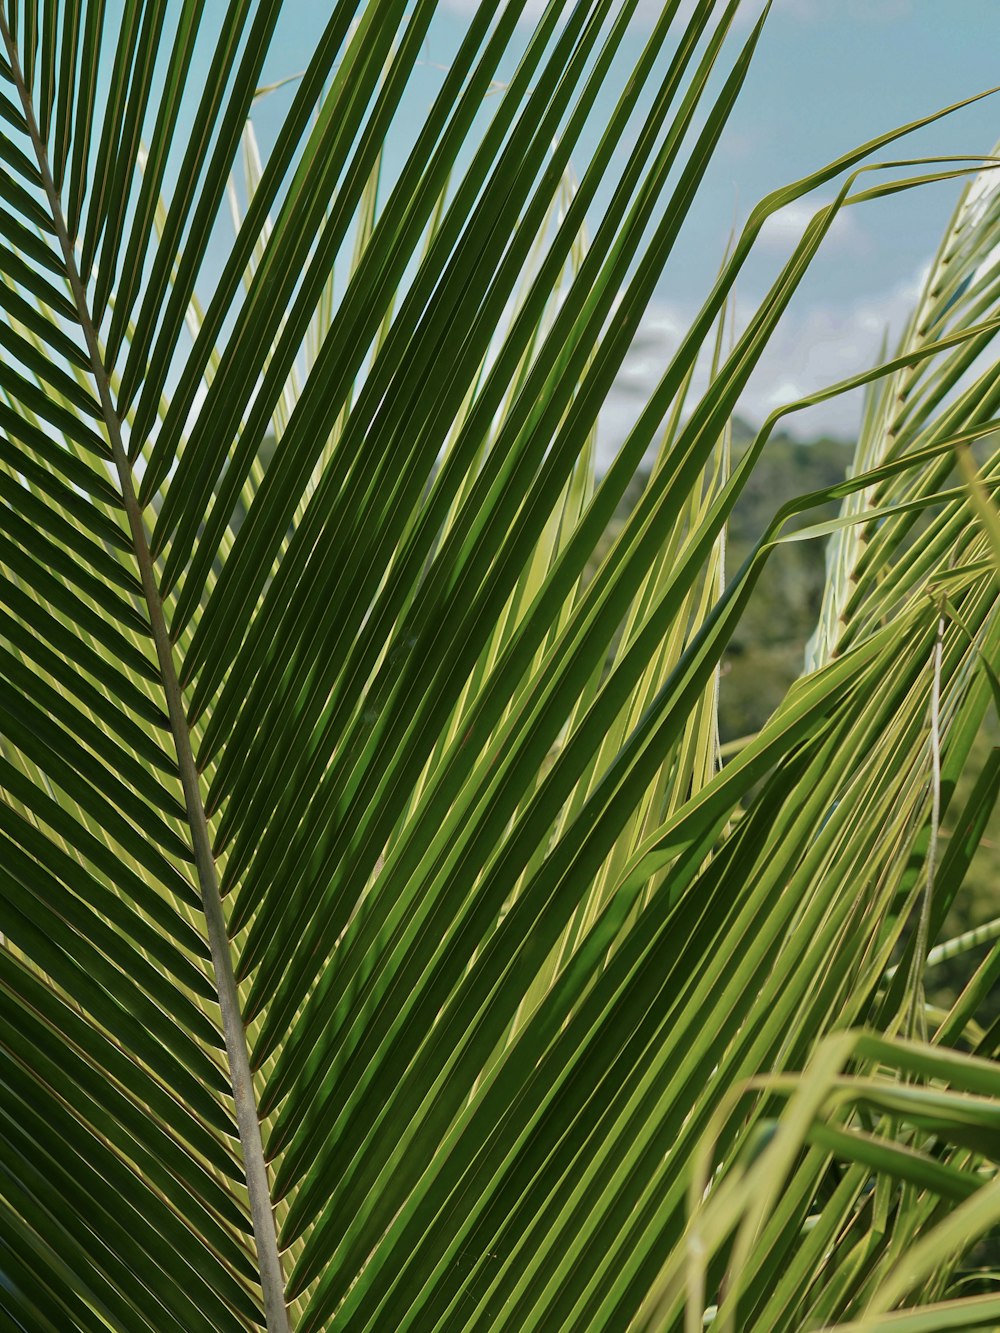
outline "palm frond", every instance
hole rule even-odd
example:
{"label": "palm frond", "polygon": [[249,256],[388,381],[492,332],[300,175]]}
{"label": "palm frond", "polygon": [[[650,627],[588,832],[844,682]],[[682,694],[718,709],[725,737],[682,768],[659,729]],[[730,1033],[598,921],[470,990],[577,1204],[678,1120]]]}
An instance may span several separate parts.
{"label": "palm frond", "polygon": [[[1000,774],[994,756],[975,777],[950,841],[941,832],[993,696],[1000,648],[990,514],[997,482],[995,199],[986,171],[966,191],[919,306],[893,359],[772,416],[735,463],[729,424],[744,386],[841,209],[980,170],[983,161],[869,160],[950,107],[853,149],[758,204],[625,442],[602,475],[596,466],[597,421],[738,99],[765,22],[736,32],[737,3],[665,4],[626,79],[618,67],[637,0],[553,0],[522,43],[523,0],[478,5],[416,131],[408,91],[437,7],[433,0],[338,0],[266,157],[250,120],[281,2],[11,0],[2,6],[0,269],[0,674],[0,895],[0,1308],[16,1329],[618,1328],[943,1327],[962,1309],[973,1327],[995,1314],[995,1288],[968,1293],[960,1262],[996,1221],[995,1031],[976,1021],[1000,963],[997,941],[946,1016],[925,1004],[922,974],[993,810]],[[716,717],[720,660],[774,548],[830,536],[830,576],[810,666],[762,730],[723,766]],[[778,420],[801,406],[866,384],[871,397],[853,475],[778,511],[741,569],[726,569],[726,523]],[[835,187],[738,338],[722,336],[735,282],[770,214],[830,182]],[[604,535],[647,457],[649,481],[610,545]],[[977,448],[975,485],[950,474],[967,447]],[[597,146],[578,176],[573,163],[596,120]]]}

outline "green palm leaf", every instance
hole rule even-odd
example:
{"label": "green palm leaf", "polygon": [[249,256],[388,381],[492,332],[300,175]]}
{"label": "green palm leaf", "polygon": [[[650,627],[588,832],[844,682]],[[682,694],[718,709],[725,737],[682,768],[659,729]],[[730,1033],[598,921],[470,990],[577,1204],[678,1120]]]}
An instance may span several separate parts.
{"label": "green palm leaf", "polygon": [[[966,190],[910,327],[886,363],[774,415],[734,466],[728,426],[742,389],[840,209],[978,170],[982,162],[865,161],[943,111],[860,146],[758,204],[635,426],[603,476],[595,466],[597,420],[738,99],[764,20],[736,39],[737,2],[666,3],[627,79],[617,65],[637,0],[553,0],[519,48],[523,0],[479,5],[417,131],[407,93],[436,9],[435,0],[338,0],[266,157],[250,120],[281,2],[10,0],[0,11],[0,309],[0,782],[0,841],[0,1310],[20,1330],[439,1329],[910,1327],[980,1327],[997,1312],[994,1284],[969,1291],[964,1258],[997,1221],[996,1033],[976,1021],[1000,963],[996,940],[947,1016],[925,1004],[922,972],[994,809],[1000,772],[992,757],[973,779],[950,841],[941,832],[995,689],[999,647],[995,571],[997,198],[988,168]],[[721,765],[716,712],[722,654],[776,545],[829,537],[829,579],[809,667],[762,730]],[[743,567],[726,570],[726,522],[781,415],[863,384],[870,398],[852,475],[777,512]],[[739,337],[724,334],[734,284],[768,215],[829,181],[837,184]],[[655,459],[642,495],[609,547],[604,534],[646,457]],[[579,177],[572,164],[598,115],[597,146]],[[219,263],[212,242],[231,220],[234,237]]]}

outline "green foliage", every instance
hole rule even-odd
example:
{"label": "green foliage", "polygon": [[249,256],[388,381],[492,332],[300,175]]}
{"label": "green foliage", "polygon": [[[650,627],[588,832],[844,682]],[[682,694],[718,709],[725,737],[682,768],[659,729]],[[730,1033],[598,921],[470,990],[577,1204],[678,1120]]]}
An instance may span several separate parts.
{"label": "green foliage", "polygon": [[[722,657],[718,711],[719,733],[723,745],[759,732],[803,670],[806,649],[820,609],[827,569],[821,541],[786,545],[772,555],[766,576],[757,585]],[[826,489],[842,478],[850,466],[854,447],[830,437],[803,438],[781,433],[774,435],[736,503],[727,528],[728,560],[737,567],[746,557],[777,506],[802,493]],[[997,918],[997,886],[1000,882],[1000,838],[992,831],[978,843],[962,884],[949,908],[942,929],[943,939],[955,939]],[[947,1011],[977,966],[989,957],[992,939],[988,939],[934,963],[927,980],[929,1002]],[[993,710],[985,718],[956,791],[955,808],[961,810],[971,795],[974,779],[988,761],[991,749],[1000,744],[1000,720]],[[640,469],[609,530],[606,542],[621,528],[646,483],[647,473]],[[738,417],[732,422],[735,458],[752,442],[753,429]],[[987,996],[979,1013],[986,1024],[1000,1017],[1000,985]],[[955,832],[957,814],[944,819],[944,834],[950,838]],[[816,509],[817,516],[831,517],[837,507],[833,501]]]}
{"label": "green foliage", "polygon": [[[995,525],[1000,194],[980,162],[901,161],[903,125],[773,193],[753,210],[702,309],[606,474],[594,474],[596,422],[740,92],[762,28],[733,29],[737,3],[666,4],[629,78],[609,86],[636,0],[550,4],[503,87],[496,83],[524,3],[478,5],[425,123],[410,123],[405,92],[434,15],[435,0],[338,0],[265,162],[248,121],[281,0],[131,0],[112,15],[101,0],[11,0],[0,7],[0,246],[0,673],[0,1312],[22,1330],[612,1329],[927,1329],[988,1326],[998,1315],[991,1237],[999,1222],[997,1028],[986,1026],[1000,943],[959,980],[947,1014],[928,1002],[925,976],[992,817],[1000,781],[998,750],[977,748],[1000,668]],[[965,186],[925,290],[892,360],[779,413],[734,449],[730,425],[745,383],[840,210],[951,177]],[[786,648],[801,604],[816,613],[804,670],[759,711],[755,735],[719,746],[719,677],[753,635]],[[770,214],[823,187],[833,190],[733,345],[720,334],[740,270]],[[854,459],[812,484],[799,449],[778,431],[786,411],[865,385],[870,399]],[[221,267],[205,262],[229,192],[235,236]],[[804,586],[768,617],[754,600],[795,571]],[[382,180],[382,155],[395,125],[408,150],[397,176]],[[600,141],[578,181],[569,166],[595,117]],[[700,397],[690,387],[703,355],[713,371]]]}
{"label": "green foliage", "polygon": [[[820,609],[825,578],[825,563],[822,542],[809,542],[783,546],[771,556],[767,576],[757,585],[730,640],[723,660],[719,704],[719,731],[722,742],[732,741],[760,730],[802,670],[806,647]],[[774,435],[739,495],[727,526],[727,554],[731,569],[741,566],[778,507],[805,493],[828,488],[843,479],[852,459],[851,446],[833,438],[800,439],[783,431]],[[639,469],[602,544],[605,551],[625,521],[646,483],[646,469]],[[738,416],[733,423],[733,447],[735,460],[749,447],[755,432]],[[829,518],[837,512],[835,500],[816,508],[815,517]]]}

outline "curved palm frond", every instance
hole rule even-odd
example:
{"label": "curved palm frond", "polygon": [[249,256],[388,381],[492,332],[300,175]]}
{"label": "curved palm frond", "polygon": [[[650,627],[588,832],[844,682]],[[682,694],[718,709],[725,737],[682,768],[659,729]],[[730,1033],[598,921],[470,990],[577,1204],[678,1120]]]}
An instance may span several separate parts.
{"label": "curved palm frond", "polygon": [[[949,841],[940,832],[995,686],[1000,634],[989,526],[952,470],[955,453],[996,431],[994,197],[983,174],[967,193],[897,357],[820,396],[872,386],[855,476],[781,510],[739,572],[725,570],[725,522],[785,408],[733,465],[727,426],[745,383],[840,209],[972,169],[971,163],[896,162],[887,183],[870,185],[865,160],[918,126],[897,128],[766,198],[752,213],[684,340],[605,474],[595,470],[596,422],[739,96],[764,20],[732,46],[738,3],[665,4],[627,80],[616,70],[636,0],[553,0],[522,44],[523,0],[478,5],[415,133],[407,93],[436,9],[434,0],[338,0],[265,158],[249,121],[281,2],[10,0],[1,9],[0,505],[2,935],[0,951],[0,1309],[17,1329],[701,1328],[769,1329],[883,1319],[902,1301],[985,1320],[996,1295],[961,1291],[958,1261],[995,1221],[995,1034],[975,1022],[1000,958],[996,946],[946,1017],[924,1004],[922,969],[996,801],[998,766],[986,763]],[[715,715],[721,655],[776,545],[832,535],[831,574],[813,661],[764,729],[721,768]],[[734,284],[768,215],[826,182],[838,183],[738,338],[722,333]],[[601,561],[594,556],[638,468],[656,458],[641,497]],[[989,499],[1000,464],[979,442],[979,489]],[[571,161],[596,118],[602,131],[579,179]],[[229,214],[235,235],[219,264],[211,246]],[[918,1257],[908,1286],[892,1277],[906,1246]],[[706,1199],[687,1202],[707,1150]],[[384,163],[398,133],[407,151],[395,174]],[[839,518],[808,521],[829,500],[844,501]]]}

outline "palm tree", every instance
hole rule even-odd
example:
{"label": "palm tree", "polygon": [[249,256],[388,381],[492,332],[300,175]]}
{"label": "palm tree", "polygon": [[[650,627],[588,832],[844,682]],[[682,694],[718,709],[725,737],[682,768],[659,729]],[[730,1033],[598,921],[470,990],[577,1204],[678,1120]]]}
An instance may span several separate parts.
{"label": "palm tree", "polygon": [[[595,471],[595,424],[743,84],[763,23],[730,35],[738,4],[668,0],[627,80],[614,64],[637,0],[552,0],[502,87],[498,75],[525,0],[476,6],[424,126],[408,126],[405,97],[436,0],[338,0],[264,163],[248,122],[280,1],[10,0],[3,4],[0,431],[3,857],[0,969],[0,1304],[10,1327],[27,1330],[436,1329],[934,1329],[996,1326],[1000,1296],[983,1241],[1000,1219],[997,1029],[976,1022],[1000,968],[996,940],[947,1014],[926,1002],[923,971],[992,813],[1000,766],[972,745],[999,688],[994,450],[999,198],[982,160],[861,169],[915,126],[894,129],[770,196],[753,210],[681,345],[606,473]],[[727,426],[746,380],[839,210],[949,175],[967,182],[957,214],[895,357],[810,401],[868,384],[869,407],[851,476],[779,512],[741,570],[726,569],[725,522],[783,409],[734,463]],[[721,761],[715,714],[722,653],[774,546],[831,535],[828,590],[809,666],[764,728]],[[738,338],[725,334],[731,289],[768,215],[830,181],[836,188]],[[596,573],[589,562],[637,469],[653,457],[648,484]],[[596,107],[604,129],[578,181],[570,163]],[[403,121],[408,153],[396,174],[382,173],[386,136]],[[236,229],[223,262],[212,258],[229,198]],[[832,498],[841,516],[809,521]]]}

